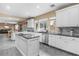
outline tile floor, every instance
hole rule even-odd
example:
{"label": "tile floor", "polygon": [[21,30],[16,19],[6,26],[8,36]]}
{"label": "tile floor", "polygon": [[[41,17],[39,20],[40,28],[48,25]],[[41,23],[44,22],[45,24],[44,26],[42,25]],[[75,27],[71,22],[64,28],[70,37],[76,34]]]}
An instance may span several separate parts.
{"label": "tile floor", "polygon": [[[0,56],[22,56],[22,54],[17,50],[15,46],[15,42],[13,41],[12,41],[3,34],[0,34]],[[42,56],[76,56],[73,54],[71,54],[58,49],[51,47],[47,45],[43,44],[40,43],[40,50],[39,55]]]}

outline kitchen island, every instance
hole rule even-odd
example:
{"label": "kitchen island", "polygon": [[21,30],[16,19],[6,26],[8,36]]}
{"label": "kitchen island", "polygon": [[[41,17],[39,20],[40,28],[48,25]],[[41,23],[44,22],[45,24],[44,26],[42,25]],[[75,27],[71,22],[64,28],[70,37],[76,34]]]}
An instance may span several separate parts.
{"label": "kitchen island", "polygon": [[21,55],[28,56],[38,56],[39,54],[39,36],[34,33],[35,34],[26,33],[28,34],[18,33],[20,34],[16,34],[16,41],[15,41],[17,49],[23,54]]}

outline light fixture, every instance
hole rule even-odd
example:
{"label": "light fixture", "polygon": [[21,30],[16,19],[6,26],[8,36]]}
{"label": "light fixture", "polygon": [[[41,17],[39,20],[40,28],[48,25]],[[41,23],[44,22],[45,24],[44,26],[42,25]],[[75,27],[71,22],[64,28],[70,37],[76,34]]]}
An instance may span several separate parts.
{"label": "light fixture", "polygon": [[38,5],[35,7],[39,9],[41,7]]}
{"label": "light fixture", "polygon": [[6,7],[7,10],[10,10],[10,6],[8,4]]}
{"label": "light fixture", "polygon": [[9,26],[3,26],[7,29],[9,29]]}

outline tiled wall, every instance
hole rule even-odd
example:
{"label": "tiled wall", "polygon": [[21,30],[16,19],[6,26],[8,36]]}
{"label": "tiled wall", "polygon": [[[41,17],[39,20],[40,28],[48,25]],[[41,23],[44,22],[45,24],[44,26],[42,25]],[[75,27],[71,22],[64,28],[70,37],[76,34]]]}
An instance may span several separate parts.
{"label": "tiled wall", "polygon": [[70,35],[70,32],[72,28],[74,30],[74,33],[73,31],[74,35],[79,34],[79,27],[64,27],[60,28],[62,34],[69,35]]}

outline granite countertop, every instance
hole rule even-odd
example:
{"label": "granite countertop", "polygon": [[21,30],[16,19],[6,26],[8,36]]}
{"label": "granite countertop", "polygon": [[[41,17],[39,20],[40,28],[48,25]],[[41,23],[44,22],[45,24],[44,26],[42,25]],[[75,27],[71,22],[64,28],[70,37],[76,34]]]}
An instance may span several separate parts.
{"label": "granite countertop", "polygon": [[57,35],[62,36],[73,37],[79,38],[79,36],[74,36],[76,35],[73,36],[61,34],[59,34],[47,33],[50,35]]}
{"label": "granite countertop", "polygon": [[36,35],[26,34],[17,34],[20,36],[24,38],[29,39],[38,38],[40,36]]}
{"label": "granite countertop", "polygon": [[37,32],[40,33],[52,35],[57,35],[62,36],[73,37],[79,38],[79,36],[75,35],[72,36],[70,35],[61,34],[57,33],[45,32]]}

